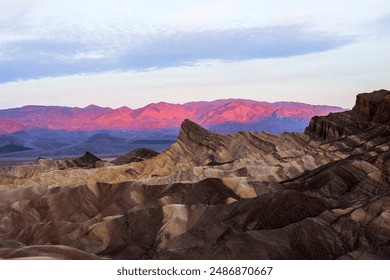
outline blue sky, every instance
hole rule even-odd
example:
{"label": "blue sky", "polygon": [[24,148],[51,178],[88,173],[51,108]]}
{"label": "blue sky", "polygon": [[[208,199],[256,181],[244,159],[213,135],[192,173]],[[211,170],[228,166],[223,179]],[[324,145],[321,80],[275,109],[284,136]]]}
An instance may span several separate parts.
{"label": "blue sky", "polygon": [[241,1],[135,1],[115,0],[111,1],[9,0],[0,0],[0,108],[18,107],[29,104],[77,106],[83,107],[92,104],[114,107],[128,106],[134,108],[161,101],[180,103],[197,100],[211,100],[231,97],[270,101],[297,101],[315,104],[325,104],[352,107],[356,93],[390,87],[390,53],[390,2],[385,0],[357,1],[340,0],[317,1],[280,1],[245,0]]}

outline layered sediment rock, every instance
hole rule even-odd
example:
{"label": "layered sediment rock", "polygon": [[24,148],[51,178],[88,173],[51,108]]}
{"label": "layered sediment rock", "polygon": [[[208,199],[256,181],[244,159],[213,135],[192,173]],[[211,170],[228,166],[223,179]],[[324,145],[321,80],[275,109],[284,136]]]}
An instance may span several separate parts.
{"label": "layered sediment rock", "polygon": [[313,117],[305,131],[306,134],[310,135],[313,139],[322,140],[333,140],[342,137],[358,133],[365,129],[375,126],[390,126],[390,92],[386,90],[380,90],[370,93],[364,93],[357,95],[356,103],[351,111],[336,113],[332,113],[327,116],[321,117]]}

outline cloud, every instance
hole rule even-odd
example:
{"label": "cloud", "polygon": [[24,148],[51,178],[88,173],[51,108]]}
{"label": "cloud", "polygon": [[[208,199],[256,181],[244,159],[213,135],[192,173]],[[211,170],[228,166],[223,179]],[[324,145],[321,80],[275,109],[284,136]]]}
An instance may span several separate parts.
{"label": "cloud", "polygon": [[[148,43],[142,45],[142,49],[137,50],[136,55],[128,54],[129,59],[141,57],[145,58],[145,62],[150,60],[150,64],[154,61],[155,66],[163,66],[168,62],[164,62],[165,59],[177,64],[209,59],[218,60],[243,60],[265,58],[278,58],[287,57],[331,50],[352,42],[352,40],[331,35],[311,32],[305,32],[303,27],[299,26],[274,26],[265,28],[254,27],[250,28],[239,28],[223,30],[209,30],[196,32],[180,33],[173,33],[155,37]],[[158,57],[162,59],[159,63]]]}
{"label": "cloud", "polygon": [[390,14],[387,14],[376,21],[374,25],[375,31],[380,37],[390,36]]}
{"label": "cloud", "polygon": [[281,26],[258,27],[244,28],[235,28],[220,30],[173,31],[169,30],[146,34],[135,34],[124,29],[119,33],[111,34],[108,29],[100,33],[101,37],[91,34],[84,30],[73,30],[73,34],[67,34],[62,40],[57,38],[47,39],[29,39],[9,41],[0,49],[1,57],[8,57],[0,61],[1,82],[32,79],[50,76],[60,76],[84,73],[96,73],[104,71],[126,71],[130,70],[141,71],[153,68],[163,68],[194,64],[199,61],[210,60],[235,61],[257,59],[282,58],[332,50],[352,43],[353,39],[326,33],[306,31],[305,26],[293,25]]}
{"label": "cloud", "polygon": [[232,2],[234,1],[224,1],[213,3],[214,2],[201,3],[191,7],[186,7],[185,9],[172,12],[164,15],[164,20],[185,23],[183,22],[194,24],[200,24],[204,25],[206,21],[207,22],[212,22],[220,19],[225,17],[230,14],[233,14],[238,7],[237,3]]}
{"label": "cloud", "polygon": [[1,2],[1,6],[0,17],[14,16],[18,15],[19,16],[24,14],[30,11],[34,8],[42,4],[42,2],[45,2],[45,0],[21,0],[17,1],[11,0],[2,0]]}

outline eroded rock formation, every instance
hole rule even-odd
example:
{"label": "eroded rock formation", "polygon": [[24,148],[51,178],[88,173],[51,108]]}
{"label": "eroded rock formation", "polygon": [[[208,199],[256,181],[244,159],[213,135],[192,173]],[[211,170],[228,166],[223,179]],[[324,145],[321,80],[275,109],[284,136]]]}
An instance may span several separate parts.
{"label": "eroded rock formation", "polygon": [[83,159],[60,167],[41,160],[32,165],[1,169],[0,174],[0,258],[71,259],[94,259],[98,258],[127,259],[390,259],[390,141],[389,108],[390,92],[382,91],[358,95],[356,106],[350,111],[313,119],[305,133],[287,133],[277,136],[268,133],[242,132],[230,135],[212,133],[189,120],[183,121],[177,142],[160,154],[120,165],[102,163],[87,154]]}
{"label": "eroded rock formation", "polygon": [[390,95],[388,90],[381,90],[370,93],[366,93],[358,94],[355,105],[351,111],[336,113],[331,113],[327,116],[323,117],[313,117],[305,131],[305,133],[316,139],[325,140],[331,140],[358,133],[364,130],[379,126],[390,126]]}

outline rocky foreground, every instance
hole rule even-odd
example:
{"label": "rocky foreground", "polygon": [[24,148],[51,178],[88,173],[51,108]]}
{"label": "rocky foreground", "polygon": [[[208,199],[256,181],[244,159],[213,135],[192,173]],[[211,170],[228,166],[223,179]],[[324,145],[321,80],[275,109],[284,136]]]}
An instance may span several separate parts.
{"label": "rocky foreground", "polygon": [[13,259],[200,259],[390,259],[390,91],[380,91],[358,95],[355,107],[350,111],[331,114],[325,117],[314,117],[304,133],[285,133],[277,136],[263,132],[243,132],[227,135],[213,133],[188,120],[183,121],[177,142],[160,154],[147,151],[134,152],[112,163],[102,161],[88,153],[81,158],[69,161],[41,159],[30,165],[0,169],[0,258]]}

